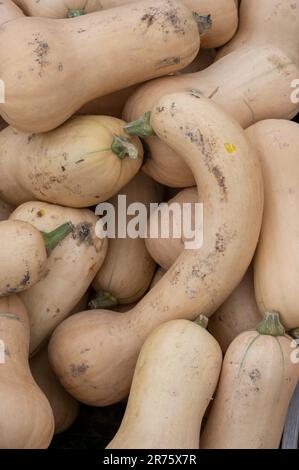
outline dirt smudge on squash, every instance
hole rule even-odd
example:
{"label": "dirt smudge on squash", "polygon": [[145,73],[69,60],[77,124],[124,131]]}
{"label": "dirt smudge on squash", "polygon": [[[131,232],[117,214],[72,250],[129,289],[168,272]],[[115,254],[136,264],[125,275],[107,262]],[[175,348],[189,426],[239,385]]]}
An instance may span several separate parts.
{"label": "dirt smudge on squash", "polygon": [[174,57],[170,57],[166,58],[159,62],[155,65],[155,69],[159,70],[160,69],[172,66],[180,63],[181,62],[181,58],[177,56],[178,57],[172,56]]}
{"label": "dirt smudge on squash", "polygon": [[70,367],[70,369],[72,377],[78,377],[85,373],[89,368],[89,365],[83,362],[84,363],[82,363],[78,365],[71,364]]}
{"label": "dirt smudge on squash", "polygon": [[6,319],[13,320],[20,322],[22,322],[19,316],[15,314],[6,312],[1,312],[0,315],[0,319],[1,317]]}
{"label": "dirt smudge on squash", "polygon": [[33,51],[35,58],[35,62],[38,64],[39,68],[39,76],[41,77],[43,74],[44,70],[47,65],[49,65],[48,57],[49,51],[49,46],[47,42],[41,38],[41,37],[40,33],[35,33],[34,32],[33,37],[31,42],[29,42],[29,45],[34,46],[34,50]]}
{"label": "dirt smudge on squash", "polygon": [[77,240],[79,245],[83,243],[86,243],[87,245],[91,245],[93,244],[92,233],[92,224],[90,223],[84,222],[86,223],[81,223],[74,226],[73,225],[72,236],[73,240]]}
{"label": "dirt smudge on squash", "polygon": [[155,23],[159,22],[159,30],[167,36],[170,32],[171,28],[176,34],[185,35],[185,29],[187,22],[186,18],[183,20],[177,8],[174,8],[172,2],[168,0],[168,10],[164,11],[155,7],[150,7],[146,10],[141,18],[141,22],[146,25],[147,30],[152,27]]}

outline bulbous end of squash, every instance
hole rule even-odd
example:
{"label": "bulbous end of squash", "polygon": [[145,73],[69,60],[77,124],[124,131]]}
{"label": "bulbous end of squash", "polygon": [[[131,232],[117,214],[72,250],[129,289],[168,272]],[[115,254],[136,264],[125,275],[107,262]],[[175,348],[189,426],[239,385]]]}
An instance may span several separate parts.
{"label": "bulbous end of squash", "polygon": [[127,155],[128,156],[135,161],[138,157],[138,149],[128,138],[120,136],[114,136],[111,147],[112,152],[116,154],[120,159],[124,159]]}
{"label": "bulbous end of squash", "polygon": [[194,320],[194,324],[195,323],[205,329],[207,329],[208,324],[209,320],[205,315],[201,314]]}
{"label": "bulbous end of squash", "polygon": [[285,329],[281,323],[280,320],[279,313],[275,312],[267,312],[265,315],[264,319],[260,322],[256,329],[258,333],[262,335],[279,336],[284,336],[285,334]]}
{"label": "bulbous end of squash", "polygon": [[51,232],[47,233],[45,232],[41,232],[42,235],[44,240],[47,253],[48,257],[49,256],[56,246],[73,230],[73,224],[70,222],[66,222],[68,223],[63,224],[56,229]]}
{"label": "bulbous end of squash", "polygon": [[138,119],[129,123],[124,126],[124,129],[129,135],[136,136],[143,138],[154,136],[155,136],[155,132],[150,123],[151,113],[152,112],[145,112],[143,116],[142,116]]}
{"label": "bulbous end of squash", "polygon": [[68,12],[67,18],[68,16],[68,18],[72,18],[80,16],[85,15],[85,10],[83,9],[69,9]]}
{"label": "bulbous end of squash", "polygon": [[107,309],[112,308],[118,305],[119,303],[117,299],[110,293],[106,291],[99,291],[94,299],[90,301],[88,305],[89,305],[90,309]]}

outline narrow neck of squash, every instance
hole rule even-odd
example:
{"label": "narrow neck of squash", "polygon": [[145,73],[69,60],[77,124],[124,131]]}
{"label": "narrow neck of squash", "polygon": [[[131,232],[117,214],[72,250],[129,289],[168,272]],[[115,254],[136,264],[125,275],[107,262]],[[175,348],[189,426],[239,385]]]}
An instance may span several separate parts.
{"label": "narrow neck of squash", "polygon": [[106,291],[99,291],[94,299],[89,302],[89,307],[92,309],[107,309],[112,308],[118,305],[119,303],[117,299],[110,293]]}
{"label": "narrow neck of squash", "polygon": [[63,224],[51,232],[45,233],[47,232],[41,232],[42,235],[44,240],[47,253],[49,257],[51,253],[58,244],[73,230],[73,226],[71,222],[68,222]]}
{"label": "narrow neck of squash", "polygon": [[279,313],[275,312],[267,312],[265,315],[264,319],[260,322],[256,329],[258,333],[262,335],[279,336],[284,336],[285,334],[285,329],[281,323],[280,320]]}
{"label": "narrow neck of squash", "polygon": [[151,126],[150,121],[151,116],[151,112],[149,111],[150,112],[145,112],[143,116],[142,116],[138,119],[129,123],[124,126],[125,131],[130,135],[135,136],[142,138],[150,137],[155,135],[155,131],[154,130]]}
{"label": "narrow neck of squash", "polygon": [[68,12],[67,16],[68,18],[72,18],[80,16],[85,15],[85,10],[83,9],[69,9]]}
{"label": "narrow neck of squash", "polygon": [[209,320],[206,316],[201,314],[194,320],[194,324],[195,323],[205,329],[207,329],[208,324]]}

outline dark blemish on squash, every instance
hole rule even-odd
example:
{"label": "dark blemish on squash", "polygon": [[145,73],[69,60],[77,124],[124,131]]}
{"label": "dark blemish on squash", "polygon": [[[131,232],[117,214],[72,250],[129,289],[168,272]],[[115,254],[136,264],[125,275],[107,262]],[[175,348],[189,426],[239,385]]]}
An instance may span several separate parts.
{"label": "dark blemish on squash", "polygon": [[83,363],[79,365],[77,365],[71,364],[70,367],[71,375],[74,377],[78,377],[86,372],[86,369],[87,371],[89,367],[87,364]]}
{"label": "dark blemish on squash", "polygon": [[294,63],[292,62],[284,62],[278,55],[274,54],[267,58],[267,59],[278,71],[278,72],[282,73],[286,76],[287,76],[290,74],[285,70],[288,65],[292,65]]}
{"label": "dark blemish on squash", "polygon": [[249,374],[250,379],[254,382],[255,382],[261,378],[261,374],[259,370],[257,369],[253,369]]}
{"label": "dark blemish on squash", "polygon": [[164,106],[161,106],[157,107],[157,112],[160,113],[164,111],[165,109],[165,107]]}
{"label": "dark blemish on squash", "polygon": [[33,38],[32,42],[29,43],[29,45],[33,45],[35,47],[34,51],[33,51],[36,57],[35,60],[39,66],[40,70],[39,71],[39,76],[42,76],[45,67],[49,64],[48,60],[49,46],[47,42],[41,39],[40,34],[36,33],[37,34],[33,34]]}
{"label": "dark blemish on squash", "polygon": [[80,351],[80,355],[85,354],[85,353],[90,351],[92,349],[88,348],[86,348]]}
{"label": "dark blemish on squash", "polygon": [[15,314],[11,313],[1,312],[0,315],[0,317],[11,320],[15,320],[19,322],[22,322],[19,316]]}
{"label": "dark blemish on squash", "polygon": [[45,210],[44,209],[40,209],[39,211],[38,209],[37,216],[37,217],[42,218],[45,214]]}
{"label": "dark blemish on squash", "polygon": [[200,267],[198,265],[194,265],[193,267],[192,265],[192,276],[198,278],[200,277]]}
{"label": "dark blemish on squash", "polygon": [[81,163],[85,161],[84,159],[81,159],[75,162],[75,164],[77,164]]}
{"label": "dark blemish on squash", "polygon": [[146,22],[148,28],[153,24],[156,19],[156,17],[158,10],[156,9],[152,8],[150,9],[154,11],[151,13],[147,13],[142,16],[141,21]]}
{"label": "dark blemish on squash", "polygon": [[83,243],[92,244],[92,237],[91,233],[92,225],[91,223],[82,223],[73,227],[72,236],[73,240],[78,240],[79,244]]}
{"label": "dark blemish on squash", "polygon": [[223,194],[225,201],[227,198],[227,189],[226,184],[225,177],[217,165],[212,168],[212,172],[215,177],[220,188]]}
{"label": "dark blemish on squash", "polygon": [[56,311],[56,313],[60,313],[61,312],[60,308],[57,308]]}
{"label": "dark blemish on squash", "polygon": [[159,70],[160,69],[178,64],[181,62],[181,58],[177,56],[174,56],[166,58],[159,62],[155,65],[155,69]]}
{"label": "dark blemish on squash", "polygon": [[50,312],[50,308],[47,308],[46,311],[48,314]]}
{"label": "dark blemish on squash", "polygon": [[28,135],[27,140],[28,145],[34,137],[36,135],[32,133],[33,134]]}
{"label": "dark blemish on squash", "polygon": [[211,99],[216,95],[219,90],[219,86],[207,97],[210,99]]}
{"label": "dark blemish on squash", "polygon": [[225,241],[223,235],[219,233],[216,234],[216,239],[215,246],[216,252],[220,253],[224,253],[226,248]]}
{"label": "dark blemish on squash", "polygon": [[6,348],[4,352],[7,357],[11,358],[11,355],[9,349]]}
{"label": "dark blemish on squash", "polygon": [[63,71],[63,64],[60,62],[58,65],[58,70],[59,72]]}
{"label": "dark blemish on squash", "polygon": [[68,154],[65,152],[63,152],[62,155],[64,160],[68,160],[67,159]]}
{"label": "dark blemish on squash", "polygon": [[297,7],[298,6],[294,3],[293,3],[290,5],[291,9],[296,9]]}
{"label": "dark blemish on squash", "polygon": [[63,166],[61,166],[62,173],[63,172],[67,171],[65,170],[67,169]]}
{"label": "dark blemish on squash", "polygon": [[200,99],[202,96],[202,92],[200,90],[194,89],[190,89],[189,91],[189,95],[195,98]]}
{"label": "dark blemish on squash", "polygon": [[20,284],[22,285],[20,286],[28,286],[30,279],[30,274],[28,270],[24,275],[23,279],[22,279]]}
{"label": "dark blemish on squash", "polygon": [[81,29],[77,30],[77,33],[80,34],[86,32],[86,29],[80,28]]}

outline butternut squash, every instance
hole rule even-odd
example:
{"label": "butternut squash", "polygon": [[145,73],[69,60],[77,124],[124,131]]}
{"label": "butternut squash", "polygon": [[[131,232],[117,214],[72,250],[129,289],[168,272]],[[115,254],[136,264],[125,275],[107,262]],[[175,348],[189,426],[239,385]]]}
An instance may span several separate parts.
{"label": "butternut squash", "polygon": [[253,275],[253,270],[251,266],[239,285],[222,305],[214,314],[210,319],[208,327],[209,331],[216,339],[225,353],[232,341],[242,332],[255,328],[261,320],[261,316],[256,302],[254,290]]}
{"label": "butternut squash", "polygon": [[8,220],[0,221],[0,263],[1,267],[0,284],[0,297],[15,293],[19,293],[33,287],[36,283],[40,281],[45,274],[47,263],[47,255],[50,255],[53,250],[71,231],[71,225],[67,222],[49,233],[43,232],[42,233],[31,224],[24,221]]}
{"label": "butternut squash", "polygon": [[[0,29],[0,42],[6,46],[0,49],[0,75],[6,86],[6,102],[0,105],[0,113],[7,122],[19,130],[36,133],[50,131],[64,122],[86,103],[96,98],[138,83],[173,72],[188,65],[197,54],[200,44],[199,28],[193,13],[178,0],[143,0],[138,2],[68,20],[57,20],[33,17],[18,18],[2,25]],[[80,73],[77,72],[80,63]]]}
{"label": "butternut squash", "polygon": [[198,449],[201,424],[204,413],[214,393],[219,377],[222,361],[221,349],[216,341],[204,328],[187,320],[174,320],[165,323],[153,331],[143,345],[136,366],[129,398],[125,414],[117,434],[109,444],[107,449]]}
{"label": "butternut squash", "polygon": [[[103,305],[108,306],[107,302],[107,298],[111,298],[112,306],[118,304],[129,304],[135,302],[141,298],[147,290],[153,277],[156,265],[146,249],[144,238],[119,238],[117,237],[109,239],[109,247],[107,255],[103,264],[96,276],[93,282],[93,287],[100,294],[90,303],[95,308],[105,308]],[[125,207],[127,211],[129,204],[138,203],[144,204],[149,215],[150,203],[160,202],[162,199],[162,188],[154,181],[142,173],[139,173],[120,193],[109,201],[114,207],[117,215],[119,209],[118,196],[126,196]],[[133,216],[127,214],[126,222],[127,226]],[[116,236],[118,229],[118,225],[116,222]],[[104,294],[104,304],[102,304]]]}
{"label": "butternut squash", "polygon": [[104,260],[107,249],[107,240],[98,238],[95,232],[95,225],[98,219],[92,212],[86,209],[72,209],[40,202],[28,202],[18,207],[10,216],[10,220],[22,220],[30,223],[39,230],[50,230],[66,219],[72,222],[73,228],[71,235],[49,256],[46,266],[45,276],[34,286],[27,291],[22,293],[21,297],[28,310],[30,322],[30,354],[36,353],[59,323],[70,314],[72,310],[86,291]]}
{"label": "butternut squash", "polygon": [[143,151],[141,143],[137,138],[129,139],[123,129],[124,121],[106,116],[84,116],[73,118],[59,128],[45,134],[30,134],[17,131],[10,126],[0,132],[0,184],[2,197],[8,202],[16,206],[28,201],[37,200],[73,207],[85,207],[95,205],[106,200],[115,194],[132,179],[139,170],[142,163]]}
{"label": "butternut squash", "polygon": [[7,220],[9,216],[13,210],[13,207],[6,203],[0,200],[0,221],[2,221]]}
{"label": "butternut squash", "polygon": [[0,25],[6,22],[16,18],[24,16],[23,13],[19,7],[11,0],[2,0],[0,4]]}
{"label": "butternut squash", "polygon": [[[248,0],[241,4],[249,5],[257,25],[252,34],[244,44],[236,43],[236,47],[232,47],[229,54],[219,60],[206,69],[197,73],[165,78],[153,81],[141,86],[129,99],[125,107],[123,115],[126,121],[134,121],[152,108],[156,100],[168,93],[189,89],[199,89],[205,96],[210,97],[230,114],[245,128],[261,120],[272,118],[292,119],[299,111],[299,103],[292,102],[291,97],[292,90],[291,83],[299,77],[298,43],[299,5],[299,0],[279,2],[275,0],[268,0],[261,2]],[[151,158],[146,162],[145,172],[161,183],[170,186],[176,186],[185,187],[194,185],[194,181],[187,166],[183,164],[170,148],[157,139],[147,139]],[[261,19],[267,15],[269,29],[264,20],[260,25],[260,9],[262,9]],[[241,21],[247,21],[242,14],[241,8]],[[254,39],[258,33],[259,41]],[[284,31],[281,35],[276,31]],[[282,11],[277,16],[277,10]]]}
{"label": "butternut squash", "polygon": [[284,329],[279,322],[278,313],[269,313],[255,331],[248,331],[240,334],[230,345],[225,356],[218,389],[201,440],[201,449],[274,449],[279,447],[288,407],[299,378],[299,363],[291,362],[291,338],[284,336]]}
{"label": "butternut squash", "polygon": [[31,372],[36,382],[43,392],[49,401],[53,412],[55,425],[55,434],[63,432],[71,426],[77,417],[79,410],[79,403],[75,400],[65,391],[52,371],[48,361],[48,356],[47,347],[45,347],[37,353],[30,361],[30,366]]}
{"label": "butternut squash", "polygon": [[278,120],[267,120],[256,124],[247,130],[247,134],[255,148],[260,158],[265,184],[265,206],[261,234],[255,259],[254,266],[255,292],[258,305],[261,312],[272,310],[279,312],[284,325],[288,330],[299,326],[299,295],[298,291],[299,273],[298,241],[299,225],[298,217],[299,199],[299,162],[298,157],[299,135],[299,125],[293,122]]}
{"label": "butternut squash", "polygon": [[[124,314],[101,310],[90,311],[77,314],[64,321],[55,331],[49,343],[49,358],[54,371],[67,391],[80,401],[99,406],[103,406],[120,400],[128,394],[138,355],[144,341],[154,328],[167,321],[180,318],[195,319],[200,311],[208,317],[220,306],[242,279],[253,256],[259,235],[263,206],[263,184],[259,163],[241,127],[228,115],[210,100],[193,92],[184,92],[166,96],[155,105],[150,122],[157,135],[179,154],[191,168],[200,189],[200,197],[211,216],[204,223],[204,245],[199,249],[185,250],[153,289],[146,294],[133,309]],[[85,349],[85,354],[78,354]]]}
{"label": "butternut squash", "polygon": [[1,345],[4,349],[0,364],[0,449],[43,449],[48,447],[52,439],[54,428],[54,418],[49,402],[34,380],[30,371],[28,360],[30,332],[28,318],[25,307],[16,294],[0,299],[0,319]]}

